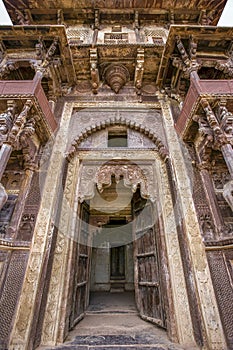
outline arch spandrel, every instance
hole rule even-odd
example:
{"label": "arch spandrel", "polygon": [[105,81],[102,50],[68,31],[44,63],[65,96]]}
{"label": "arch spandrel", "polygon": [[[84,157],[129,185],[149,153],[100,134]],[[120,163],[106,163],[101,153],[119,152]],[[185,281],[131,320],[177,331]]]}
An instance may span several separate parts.
{"label": "arch spandrel", "polygon": [[157,197],[155,182],[156,181],[154,171],[153,165],[151,164],[141,166],[137,164],[127,161],[119,161],[113,162],[104,163],[100,165],[94,165],[90,163],[83,164],[80,174],[80,179],[78,193],[78,198],[80,202],[94,198],[95,194],[96,187],[101,194],[104,190],[104,188],[110,187],[112,183],[112,176],[114,176],[117,184],[121,179],[125,187],[131,189],[133,195],[136,191],[139,185],[140,189],[140,193],[143,199],[149,199],[153,202],[155,202]]}

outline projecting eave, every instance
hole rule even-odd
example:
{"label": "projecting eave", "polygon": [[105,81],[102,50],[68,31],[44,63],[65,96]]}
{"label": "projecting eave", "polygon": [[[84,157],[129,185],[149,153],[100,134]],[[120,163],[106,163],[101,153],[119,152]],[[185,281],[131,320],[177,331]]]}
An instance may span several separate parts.
{"label": "projecting eave", "polygon": [[229,56],[228,52],[231,50],[233,34],[233,27],[202,26],[198,25],[193,26],[181,25],[171,25],[169,31],[167,40],[162,57],[157,80],[157,84],[161,87],[168,85],[172,77],[172,58],[177,57],[181,57],[176,45],[176,37],[179,37],[187,50],[188,50],[190,37],[192,37],[197,44],[197,52],[196,57],[198,61],[204,63],[211,60],[218,59],[223,60],[228,58]]}
{"label": "projecting eave", "polygon": [[29,23],[59,23],[63,22],[71,24],[84,23],[93,23],[95,16],[95,10],[99,10],[100,23],[115,21],[133,22],[134,18],[134,14],[136,10],[139,15],[139,20],[141,23],[156,21],[153,23],[198,23],[204,18],[212,25],[216,25],[222,13],[227,0],[211,0],[199,0],[193,1],[187,0],[183,1],[159,0],[66,0],[55,1],[51,0],[4,0],[5,5],[11,18],[14,23],[18,23],[18,21],[25,21]]}
{"label": "projecting eave", "polygon": [[32,25],[20,26],[17,25],[13,26],[0,26],[0,41],[1,45],[4,50],[4,58],[16,60],[16,52],[17,54],[17,61],[26,60],[32,61],[37,59],[36,54],[36,44],[38,44],[38,40],[41,40],[46,51],[56,37],[58,40],[58,44],[54,55],[55,59],[59,59],[61,65],[62,77],[63,83],[68,83],[69,85],[73,85],[75,81],[75,74],[71,56],[70,48],[67,39],[65,28],[63,25]]}

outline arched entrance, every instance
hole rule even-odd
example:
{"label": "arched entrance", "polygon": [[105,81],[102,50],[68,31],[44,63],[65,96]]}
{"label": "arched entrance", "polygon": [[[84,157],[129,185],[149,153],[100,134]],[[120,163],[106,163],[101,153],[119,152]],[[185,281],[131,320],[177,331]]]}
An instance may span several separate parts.
{"label": "arched entrance", "polygon": [[[166,290],[163,285],[160,250],[158,246],[160,242],[160,232],[156,207],[150,198],[154,199],[153,192],[149,193],[148,182],[144,171],[134,162],[118,160],[105,163],[98,168],[88,184],[85,177],[86,194],[80,192],[79,218],[79,223],[76,228],[77,242],[74,255],[75,265],[72,284],[72,303],[70,311],[70,317],[69,328],[71,329],[84,317],[89,301],[89,292],[118,292],[134,291],[138,311],[141,317],[158,325],[166,328],[165,306],[164,306]],[[83,183],[79,182],[80,191]],[[85,173],[85,167],[81,170]]]}

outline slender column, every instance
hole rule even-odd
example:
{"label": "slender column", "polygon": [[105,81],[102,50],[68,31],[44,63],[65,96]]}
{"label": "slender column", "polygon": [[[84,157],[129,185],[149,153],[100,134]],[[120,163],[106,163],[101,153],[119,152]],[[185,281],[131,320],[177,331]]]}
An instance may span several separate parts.
{"label": "slender column", "polygon": [[200,163],[200,173],[202,180],[205,193],[207,197],[209,203],[209,207],[211,212],[213,221],[215,226],[216,227],[218,232],[221,232],[221,230],[224,225],[224,223],[219,208],[212,181],[209,172],[209,170],[205,167],[202,168],[202,166]]}
{"label": "slender column", "polygon": [[221,147],[221,149],[222,153],[231,176],[231,180],[224,185],[223,191],[223,195],[224,197],[233,212],[233,152],[231,144],[226,144]]}
{"label": "slender column", "polygon": [[218,116],[217,118],[209,103],[206,99],[202,99],[201,104],[206,114],[207,119],[212,135],[211,137],[215,148],[220,149],[224,158],[230,174],[232,179],[224,186],[223,191],[223,195],[225,199],[233,211],[233,194],[232,196],[233,188],[233,157],[232,142],[233,136],[232,132],[233,128],[233,117],[232,113],[229,113],[226,107],[226,100],[220,100],[218,104],[218,108],[217,112]]}
{"label": "slender column", "polygon": [[1,181],[3,174],[5,170],[11,154],[12,150],[12,146],[9,144],[4,143],[1,147],[0,152],[0,181]]}
{"label": "slender column", "polygon": [[231,144],[226,144],[221,147],[221,150],[224,158],[230,174],[232,179],[233,179],[233,150]]}
{"label": "slender column", "polygon": [[34,169],[26,169],[25,174],[24,180],[22,184],[22,189],[19,194],[14,211],[10,225],[8,229],[8,234],[11,238],[17,234],[21,219],[23,212],[25,207],[26,199],[29,193],[32,179],[34,173]]}

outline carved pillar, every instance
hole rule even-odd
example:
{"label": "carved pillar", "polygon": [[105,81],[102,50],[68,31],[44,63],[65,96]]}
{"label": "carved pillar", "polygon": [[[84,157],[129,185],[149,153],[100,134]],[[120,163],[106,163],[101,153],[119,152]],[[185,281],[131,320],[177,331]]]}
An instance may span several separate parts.
{"label": "carved pillar", "polygon": [[223,195],[225,199],[233,211],[233,151],[232,147],[233,141],[233,115],[226,109],[226,100],[220,100],[218,104],[218,108],[216,114],[213,111],[209,103],[206,99],[202,99],[201,104],[205,112],[208,124],[211,130],[212,134],[212,147],[215,149],[219,149],[222,153],[231,176],[231,181],[225,184],[223,191]]}
{"label": "carved pillar", "polygon": [[[0,181],[5,170],[11,154],[13,147],[17,147],[19,140],[20,136],[23,131],[28,113],[32,105],[32,100],[27,100],[20,114],[15,118],[15,106],[12,101],[8,102],[8,108],[7,113],[1,115],[1,120],[0,139],[2,143],[0,151]],[[0,191],[0,210],[1,210],[7,199],[5,190],[1,184]],[[4,124],[2,122],[4,118]]]}
{"label": "carved pillar", "polygon": [[160,101],[163,114],[164,126],[172,164],[177,192],[177,197],[176,201],[182,216],[179,220],[182,225],[183,234],[185,238],[187,247],[189,251],[191,261],[191,265],[193,269],[194,284],[199,302],[199,303],[206,341],[205,345],[213,350],[227,349],[214,291],[204,246],[201,235],[198,221],[192,197],[189,178],[183,156],[181,150],[180,142],[175,131],[172,115],[169,102],[164,100],[162,96]]}
{"label": "carved pillar", "polygon": [[224,226],[224,224],[222,216],[218,205],[212,180],[209,171],[209,167],[210,165],[203,162],[201,162],[198,166],[202,180],[205,193],[209,204],[209,208],[211,212],[213,222],[216,229],[219,234],[221,233]]}
{"label": "carved pillar", "polygon": [[12,129],[15,118],[15,108],[16,106],[14,101],[12,100],[8,100],[7,103],[7,108],[6,112],[1,114],[0,117],[0,141],[1,145],[0,154],[0,182],[4,172],[12,150],[12,146],[11,143],[7,142],[8,141],[8,137],[11,130]]}

